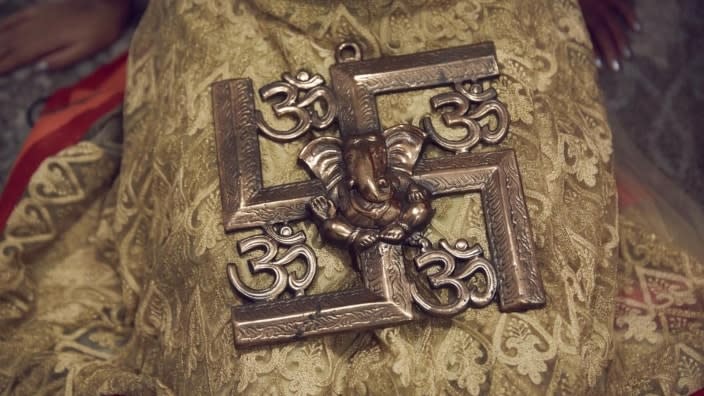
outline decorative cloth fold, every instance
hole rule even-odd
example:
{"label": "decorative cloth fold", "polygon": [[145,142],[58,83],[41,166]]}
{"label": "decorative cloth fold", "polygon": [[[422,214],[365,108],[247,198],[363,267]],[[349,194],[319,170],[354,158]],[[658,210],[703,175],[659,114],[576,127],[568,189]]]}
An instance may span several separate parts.
{"label": "decorative cloth fold", "polygon": [[[621,202],[629,208],[619,215],[615,186],[612,138],[596,82],[591,48],[576,1],[446,0],[387,1],[249,0],[175,1],[167,7],[152,1],[131,43],[124,111],[124,142],[118,158],[99,138],[70,146],[42,162],[0,236],[0,394],[301,394],[491,394],[495,395],[596,394],[689,394],[704,385],[703,314],[704,266],[665,235],[652,233],[642,221],[653,213],[637,210],[642,194],[628,182]],[[280,78],[282,72],[306,69],[327,76],[336,44],[352,39],[360,43],[369,57],[403,54],[490,40],[495,42],[502,76],[492,83],[511,114],[511,132],[500,146],[516,150],[548,301],[545,309],[506,314],[492,306],[463,313],[449,320],[433,318],[402,326],[307,339],[299,342],[239,350],[233,344],[231,306],[244,303],[234,294],[225,274],[228,262],[247,267],[234,246],[246,233],[224,234],[209,84],[222,79],[249,77],[256,88]],[[428,230],[429,238],[464,239],[487,245],[480,196],[434,200],[435,215]],[[323,244],[314,225],[296,224],[306,232],[319,257],[320,269],[310,291],[315,294],[353,287],[359,279],[345,253]],[[309,176],[295,165],[303,142],[280,144],[261,139],[264,185],[303,180]],[[382,124],[398,123],[428,112],[428,94],[414,93],[378,97]],[[95,96],[77,92],[63,103],[79,103]],[[86,106],[62,120],[67,122],[98,106]],[[45,132],[32,139],[31,148],[56,132]],[[93,87],[116,87],[117,76]],[[100,90],[106,108],[110,94]]]}
{"label": "decorative cloth fold", "polygon": [[127,52],[111,62],[99,68],[90,75],[72,86],[60,89],[48,98],[39,118],[27,138],[11,170],[0,199],[0,230],[4,229],[7,220],[23,193],[31,177],[43,160],[76,143],[81,139],[94,123],[110,111],[121,105],[124,95],[126,80]]}

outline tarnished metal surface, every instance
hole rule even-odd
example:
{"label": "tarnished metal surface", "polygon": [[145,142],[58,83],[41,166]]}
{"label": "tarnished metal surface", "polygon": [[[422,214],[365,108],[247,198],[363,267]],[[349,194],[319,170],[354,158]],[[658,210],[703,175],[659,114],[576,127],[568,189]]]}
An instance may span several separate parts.
{"label": "tarnished metal surface", "polygon": [[[444,137],[436,131],[429,116],[425,116],[422,121],[423,128],[428,132],[434,143],[447,150],[458,152],[467,152],[481,141],[488,144],[496,144],[504,138],[508,130],[509,115],[504,105],[496,99],[496,91],[492,88],[484,90],[481,84],[473,83],[468,92],[461,83],[454,83],[455,92],[439,94],[431,98],[431,104],[434,110],[449,108],[453,111],[445,111],[442,116],[443,123],[448,127],[458,127],[466,129],[466,135],[460,140],[451,140]],[[482,126],[478,121],[492,113],[496,116],[497,123],[496,127],[492,129],[487,125]]]}
{"label": "tarnished metal surface", "polygon": [[326,187],[326,194],[314,198],[311,203],[313,218],[318,224],[322,234],[330,240],[340,242],[358,248],[366,248],[377,242],[400,243],[413,232],[421,230],[429,223],[432,213],[429,197],[431,193],[412,179],[412,171],[419,156],[425,135],[421,130],[409,125],[402,125],[381,133],[370,133],[362,135],[349,135],[343,140],[327,137],[322,137],[314,140],[304,147],[299,156]]}
{"label": "tarnished metal surface", "polygon": [[[231,231],[261,226],[265,232],[239,241],[240,254],[259,248],[264,254],[248,261],[253,274],[264,270],[274,277],[270,284],[262,290],[245,285],[233,263],[228,266],[228,276],[237,292],[256,302],[232,307],[236,344],[248,346],[321,334],[399,324],[426,314],[447,316],[488,305],[497,294],[501,311],[516,311],[539,307],[546,301],[535,257],[529,221],[515,156],[511,149],[485,153],[469,153],[478,144],[498,144],[508,133],[509,114],[492,89],[484,89],[480,80],[499,76],[493,44],[487,43],[408,55],[366,60],[356,43],[343,43],[337,48],[336,63],[330,70],[332,89],[325,86],[322,76],[302,71],[267,85],[258,92],[264,101],[271,101],[274,115],[294,120],[294,127],[281,131],[270,126],[255,108],[252,83],[249,79],[226,80],[212,84],[225,231]],[[481,193],[492,262],[483,257],[483,249],[458,239],[453,246],[443,239],[435,248],[422,234],[433,216],[432,199],[440,195]],[[317,260],[301,232],[295,233],[288,223],[313,220],[325,240],[349,248],[357,263],[365,286],[361,289],[303,296],[315,276]],[[280,142],[294,141],[310,131],[329,128],[336,121],[341,136],[314,137],[299,153],[300,160],[315,178],[308,181],[263,187],[258,134]],[[376,106],[376,95],[431,88],[446,85],[453,90],[431,97],[429,110],[439,111],[445,128],[464,128],[465,136],[452,141],[437,130],[427,114],[419,126],[400,124],[382,131]],[[425,144],[434,144],[451,153],[431,159],[421,157]],[[301,258],[305,268],[303,275],[290,274],[285,267]],[[469,282],[480,271],[483,275],[481,291]],[[441,302],[439,289],[449,290],[447,301]],[[288,288],[292,292],[289,299],[276,299]]]}
{"label": "tarnished metal surface", "polygon": [[[414,285],[412,292],[413,299],[423,310],[434,315],[443,316],[451,316],[459,313],[470,307],[480,308],[489,304],[494,297],[497,287],[496,271],[491,263],[482,257],[483,251],[479,245],[469,246],[466,240],[459,240],[451,247],[446,240],[441,240],[439,244],[440,248],[433,248],[428,240],[422,240],[421,245],[421,254],[415,257],[415,264],[418,270],[427,270],[435,264],[439,265],[439,270],[426,276],[433,289],[449,288],[454,294],[454,300],[445,304],[439,304],[422,295]],[[478,291],[469,287],[464,281],[472,276],[477,271],[481,271],[485,274],[486,284],[484,291]],[[463,267],[456,273],[456,261],[465,261]]]}
{"label": "tarnished metal surface", "polygon": [[[289,141],[300,137],[313,128],[320,130],[329,127],[334,120],[337,109],[332,92],[328,87],[323,86],[325,80],[319,75],[311,75],[304,71],[301,71],[294,77],[287,73],[282,74],[283,81],[271,83],[260,89],[260,95],[264,101],[283,94],[283,99],[271,106],[277,117],[287,117],[295,120],[295,126],[288,130],[282,131],[277,130],[267,124],[260,112],[256,113],[258,130],[265,135],[275,140],[282,141]],[[314,102],[319,102],[325,109],[321,116],[314,108]]]}
{"label": "tarnished metal surface", "polygon": [[[292,228],[288,226],[284,226],[277,229],[271,226],[264,226],[265,234],[253,236],[239,241],[238,247],[241,254],[260,248],[264,250],[264,254],[249,261],[252,274],[263,272],[269,273],[274,279],[269,287],[262,289],[252,289],[241,281],[233,264],[228,265],[228,275],[232,285],[244,296],[253,300],[272,300],[278,297],[288,286],[294,293],[295,298],[303,295],[306,289],[312,282],[317,271],[317,258],[311,248],[304,244],[306,240],[305,234],[301,231],[294,234]],[[304,263],[304,274],[300,277],[296,277],[286,270],[286,266],[294,262],[297,258],[302,258]],[[279,254],[279,248],[286,248],[285,253]]]}

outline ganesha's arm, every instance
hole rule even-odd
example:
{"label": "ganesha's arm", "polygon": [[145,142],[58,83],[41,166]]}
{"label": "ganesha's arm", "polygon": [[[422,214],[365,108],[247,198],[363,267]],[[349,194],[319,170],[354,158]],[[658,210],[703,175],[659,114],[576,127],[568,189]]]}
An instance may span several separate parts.
{"label": "ganesha's arm", "polygon": [[365,249],[371,246],[379,240],[379,233],[374,230],[366,229],[353,226],[340,217],[324,220],[322,231],[327,238],[336,241],[352,246],[359,249]]}
{"label": "ganesha's arm", "polygon": [[360,229],[353,226],[343,218],[337,216],[337,210],[333,201],[324,196],[319,196],[311,200],[310,207],[315,217],[321,225],[320,230],[321,234],[327,239],[347,244],[353,244]]}
{"label": "ganesha's arm", "polygon": [[351,225],[347,222],[339,217],[335,217],[324,221],[323,220],[321,233],[322,232],[327,239],[347,244],[353,244],[356,238],[359,233],[359,229]]}
{"label": "ganesha's arm", "polygon": [[408,206],[401,215],[400,222],[402,226],[407,233],[411,231],[420,229],[428,224],[433,214],[433,210],[428,199],[415,202],[410,202]]}
{"label": "ganesha's arm", "polygon": [[399,191],[403,191],[405,196],[400,198],[409,203],[399,218],[399,223],[407,233],[413,230],[424,227],[431,219],[433,212],[430,202],[431,193],[426,188],[416,183],[412,178],[405,175],[398,175],[397,179]]}
{"label": "ganesha's arm", "polygon": [[397,191],[401,192],[398,198],[405,201],[414,202],[429,200],[431,196],[430,192],[426,188],[419,184],[411,177],[405,174],[399,173],[395,173],[395,180]]}

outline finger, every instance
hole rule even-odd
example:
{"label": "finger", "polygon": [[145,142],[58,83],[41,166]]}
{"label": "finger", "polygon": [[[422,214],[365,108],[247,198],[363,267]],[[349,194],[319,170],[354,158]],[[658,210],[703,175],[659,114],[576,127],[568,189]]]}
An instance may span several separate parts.
{"label": "finger", "polygon": [[0,31],[0,54],[5,51],[11,50],[14,46],[18,46],[20,41],[19,38],[18,28],[14,28],[4,31]]}
{"label": "finger", "polygon": [[617,51],[612,41],[610,34],[605,26],[600,24],[595,26],[592,32],[594,44],[603,61],[605,62],[605,66],[615,71],[620,70],[620,64],[618,60]]}
{"label": "finger", "polygon": [[622,22],[606,8],[603,11],[603,19],[606,26],[607,27],[617,51],[617,57],[630,58],[631,54],[627,37]]}
{"label": "finger", "polygon": [[6,18],[0,21],[0,32],[8,30],[27,19],[34,15],[35,11],[35,7],[30,7],[22,10],[13,14]]}
{"label": "finger", "polygon": [[0,75],[2,75],[12,71],[29,63],[33,60],[26,52],[12,48],[11,47],[0,59]]}
{"label": "finger", "polygon": [[629,28],[635,31],[640,31],[641,27],[636,14],[635,10],[633,6],[629,1],[621,0],[610,0],[608,5],[615,9],[616,9],[623,18],[627,24]]}
{"label": "finger", "polygon": [[18,46],[12,47],[0,59],[0,75],[4,74],[31,63],[51,52],[56,49],[49,47],[48,43],[40,43],[36,46]]}
{"label": "finger", "polygon": [[0,33],[0,52],[5,52],[0,58],[0,74],[3,74],[33,62],[39,58],[53,51],[66,45],[58,35],[47,35],[31,23],[23,23],[7,31]]}
{"label": "finger", "polygon": [[41,58],[40,62],[42,62],[48,70],[55,70],[64,68],[73,64],[87,56],[89,51],[81,45],[70,45],[52,52],[42,57]]}

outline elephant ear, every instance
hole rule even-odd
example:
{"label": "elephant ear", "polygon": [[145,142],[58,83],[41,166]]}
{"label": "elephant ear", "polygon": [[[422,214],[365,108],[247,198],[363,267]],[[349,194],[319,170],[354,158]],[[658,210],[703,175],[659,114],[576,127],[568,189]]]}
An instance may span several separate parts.
{"label": "elephant ear", "polygon": [[342,143],[340,139],[332,137],[319,137],[308,143],[299,153],[299,158],[306,163],[309,169],[313,172],[316,177],[322,181],[327,191],[330,191],[338,183],[342,180],[343,172]]}
{"label": "elephant ear", "polygon": [[409,124],[400,124],[385,130],[383,134],[385,139],[388,155],[388,165],[393,169],[411,175],[414,167],[419,157],[427,134],[421,129]]}

